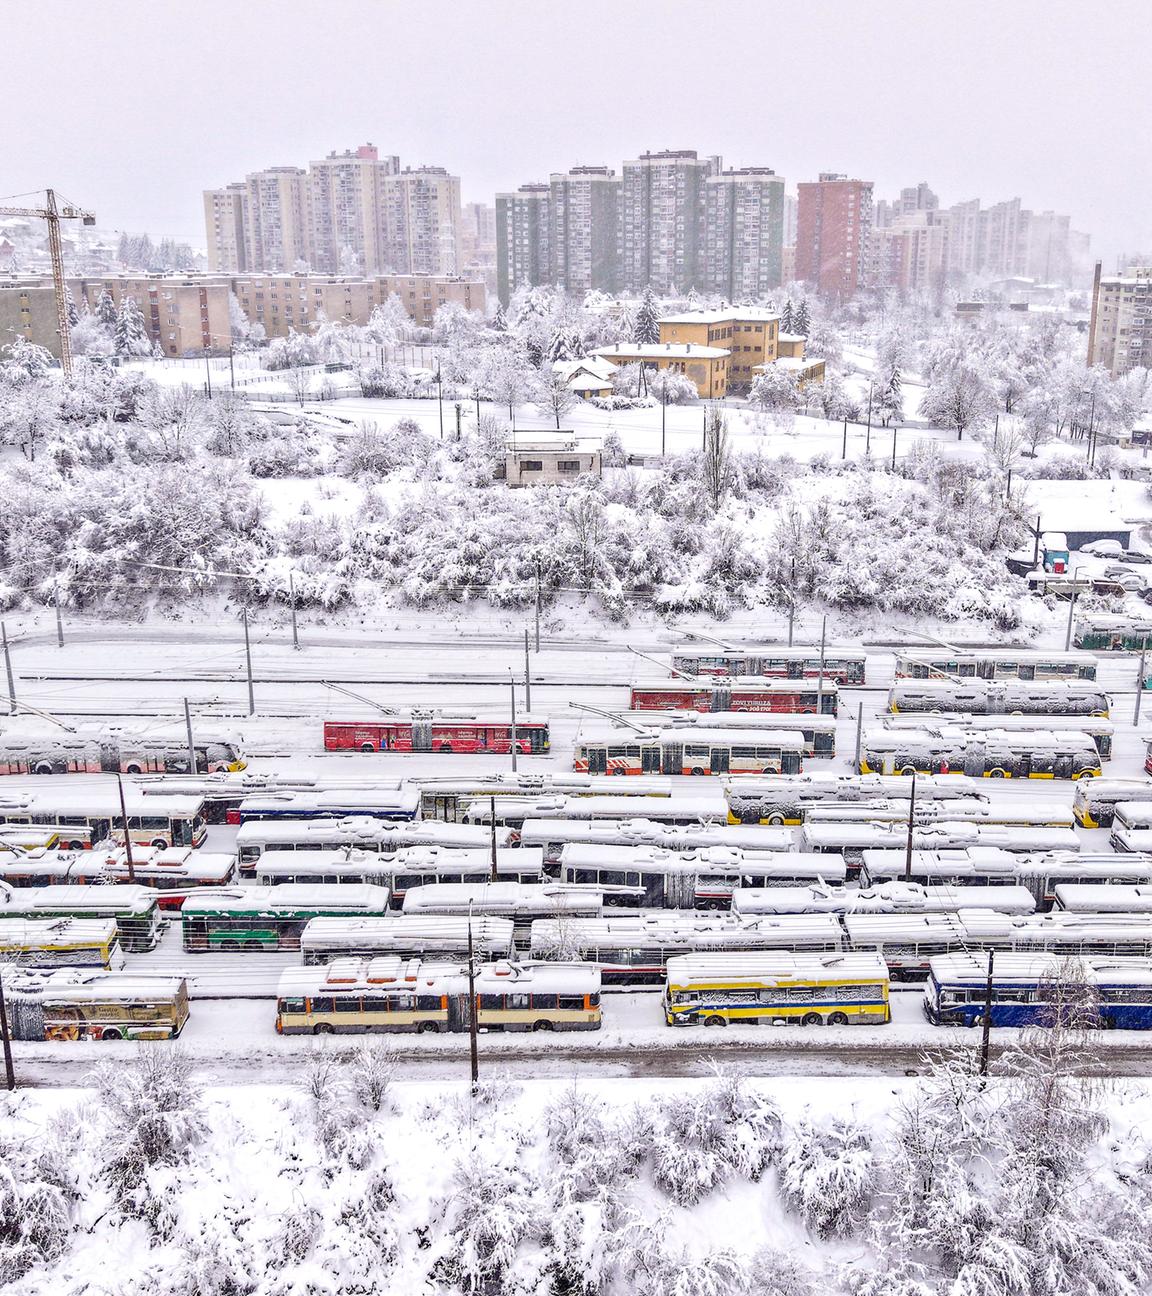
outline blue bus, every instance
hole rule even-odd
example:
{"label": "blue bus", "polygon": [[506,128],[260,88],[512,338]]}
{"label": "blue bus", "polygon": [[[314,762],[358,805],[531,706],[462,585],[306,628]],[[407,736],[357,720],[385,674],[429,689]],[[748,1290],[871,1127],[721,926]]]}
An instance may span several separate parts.
{"label": "blue bus", "polygon": [[[1089,956],[1072,959],[1047,955],[996,954],[993,966],[991,1006],[992,1026],[1022,1027],[1047,1024],[1053,1009],[1053,984],[1065,977],[1085,984],[1095,1001],[1094,1007],[1100,1027],[1139,1030],[1152,1029],[1152,958],[1132,956],[1115,957]],[[930,960],[930,973],[925,987],[924,1010],[928,1020],[937,1025],[982,1026],[987,995],[988,953],[962,952],[937,956]]]}

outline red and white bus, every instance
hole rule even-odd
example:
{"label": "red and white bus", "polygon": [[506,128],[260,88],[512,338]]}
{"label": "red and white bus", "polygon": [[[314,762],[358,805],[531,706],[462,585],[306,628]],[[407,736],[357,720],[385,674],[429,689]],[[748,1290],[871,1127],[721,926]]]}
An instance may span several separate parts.
{"label": "red and white bus", "polygon": [[[509,754],[512,748],[512,724],[507,720],[485,719],[466,717],[454,720],[412,717],[383,718],[366,722],[325,721],[324,726],[324,745],[326,751],[347,751],[400,753]],[[515,723],[516,750],[523,754],[543,754],[550,749],[548,722],[526,715]]]}
{"label": "red and white bus", "polygon": [[575,746],[574,769],[580,772],[620,775],[659,774],[694,775],[745,774],[800,774],[805,740],[799,732],[776,730],[715,729],[695,727],[640,733],[619,729],[581,734]]}
{"label": "red and white bus", "polygon": [[631,710],[690,710],[700,712],[770,712],[837,715],[839,689],[829,674],[819,687],[816,680],[785,680],[739,677],[721,679],[663,680],[636,683],[631,687]]}
{"label": "red and white bus", "polygon": [[866,658],[863,650],[837,645],[826,645],[822,662],[820,646],[784,647],[772,644],[747,643],[728,647],[708,645],[680,645],[672,649],[672,668],[690,675],[721,676],[763,676],[798,680],[813,679],[822,674],[841,685],[864,685]]}

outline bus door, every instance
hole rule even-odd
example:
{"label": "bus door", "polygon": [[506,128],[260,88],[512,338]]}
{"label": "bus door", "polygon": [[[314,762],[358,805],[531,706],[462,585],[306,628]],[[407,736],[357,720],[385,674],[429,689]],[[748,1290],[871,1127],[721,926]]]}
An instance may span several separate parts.
{"label": "bus door", "polygon": [[979,778],[983,776],[985,772],[986,761],[984,749],[976,744],[967,748],[964,755],[964,772],[966,776]]}
{"label": "bus door", "polygon": [[1035,680],[1036,676],[1036,667],[1034,663],[1021,661],[1018,665],[1017,672],[1017,677],[1022,680]]}
{"label": "bus door", "polygon": [[101,772],[120,773],[120,753],[118,743],[109,741],[99,743],[100,761]]}
{"label": "bus door", "polygon": [[658,743],[641,744],[641,768],[643,774],[659,774],[661,770],[661,751]]}
{"label": "bus door", "polygon": [[717,684],[712,691],[711,702],[711,710],[715,712],[731,710],[731,704],[732,690],[730,684]]}
{"label": "bus door", "polygon": [[448,1028],[450,1032],[463,1032],[470,1030],[471,1018],[471,1012],[475,1010],[475,1006],[468,993],[448,994]]}
{"label": "bus door", "polygon": [[801,760],[801,753],[796,751],[784,751],[781,755],[781,774],[796,774],[801,772],[802,765]]}
{"label": "bus door", "polygon": [[595,746],[587,749],[587,756],[588,770],[590,774],[607,774],[607,748],[602,746]]}
{"label": "bus door", "polygon": [[415,752],[428,752],[432,750],[432,722],[430,718],[414,718],[411,723],[411,750]]}
{"label": "bus door", "polygon": [[1073,773],[1073,758],[1070,754],[1060,753],[1055,756],[1053,763],[1053,773],[1055,778],[1070,779]]}
{"label": "bus door", "polygon": [[710,771],[714,774],[723,774],[729,772],[731,763],[731,748],[724,746],[712,746],[710,757]]}
{"label": "bus door", "polygon": [[661,772],[667,774],[683,774],[684,748],[682,742],[668,742],[663,745],[663,759]]}

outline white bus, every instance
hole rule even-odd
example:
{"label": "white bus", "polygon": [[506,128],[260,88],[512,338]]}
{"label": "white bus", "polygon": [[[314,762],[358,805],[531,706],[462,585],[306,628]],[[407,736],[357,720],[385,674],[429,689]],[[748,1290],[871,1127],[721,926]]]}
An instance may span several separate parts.
{"label": "white bus", "polygon": [[[763,779],[745,778],[725,781],[724,787],[730,823],[781,825],[803,823],[810,806],[823,803],[860,803],[881,800],[909,800],[911,782],[902,776],[864,775],[840,775],[824,773],[807,773],[794,776],[779,776]],[[988,800],[983,784],[959,775],[943,777],[921,776],[916,781],[917,804],[963,798]]]}
{"label": "white bus", "polygon": [[1107,717],[1110,709],[1109,695],[1091,681],[1058,680],[1035,683],[1015,681],[927,679],[898,680],[890,687],[889,710],[894,713],[963,713],[993,716],[1084,716]]}
{"label": "white bus", "polygon": [[[1070,829],[1075,825],[1073,815],[1065,802],[1031,797],[1026,801],[1002,799],[994,803],[978,798],[965,798],[947,801],[916,802],[915,824],[922,826],[938,822],[1030,827],[1040,826]],[[845,804],[825,803],[813,805],[806,813],[805,822],[809,824],[874,822],[908,824],[909,801],[858,802]]]}
{"label": "white bus", "polygon": [[837,719],[834,714],[812,714],[739,710],[702,712],[691,710],[642,710],[620,712],[622,721],[643,727],[692,731],[699,728],[718,729],[759,729],[769,731],[782,730],[800,733],[804,741],[803,752],[805,757],[835,757]]}
{"label": "white bus", "polygon": [[565,886],[554,883],[523,884],[511,882],[429,884],[411,888],[404,897],[403,914],[415,916],[490,916],[507,918],[513,921],[517,934],[527,936],[532,921],[547,918],[577,918],[600,917],[604,906],[604,894],[590,888]]}
{"label": "white bus", "polygon": [[913,773],[945,774],[955,773],[984,778],[1078,779],[1098,776],[1102,773],[1100,753],[1092,737],[1081,730],[1067,732],[1039,729],[1022,732],[941,726],[937,728],[881,728],[864,732],[859,772],[909,775]]}
{"label": "white bus", "polygon": [[420,810],[420,789],[412,784],[403,784],[398,788],[377,787],[304,790],[265,790],[244,798],[239,804],[235,818],[242,824],[254,820],[343,819],[357,817],[389,821],[415,820]]}
{"label": "white bus", "polygon": [[794,835],[790,829],[717,823],[711,824],[664,824],[645,819],[582,821],[544,819],[524,821],[519,834],[521,847],[539,847],[543,849],[545,870],[558,867],[563,847],[572,843],[593,846],[648,846],[675,852],[691,851],[714,846],[744,850],[787,851],[794,846]]}
{"label": "white bus", "polygon": [[[1081,846],[1074,828],[1012,827],[961,822],[914,824],[912,832],[912,850],[954,850],[970,848],[991,847],[1013,853],[1033,853],[1051,851],[1076,852]],[[816,852],[830,851],[842,854],[851,874],[859,869],[868,851],[907,849],[908,825],[896,823],[819,823],[808,821],[798,830],[801,849]]]}
{"label": "white bus", "polygon": [[679,792],[674,797],[646,799],[642,807],[638,807],[635,798],[611,795],[504,797],[494,802],[488,798],[480,798],[467,804],[461,817],[467,823],[492,823],[493,805],[497,824],[520,828],[527,819],[594,820],[627,820],[641,809],[646,819],[658,823],[727,823],[727,802],[720,788],[694,788],[689,792]]}
{"label": "white bus", "polygon": [[760,676],[785,679],[814,679],[822,675],[840,685],[863,685],[866,681],[866,655],[863,650],[843,645],[826,644],[822,653],[819,645],[789,647],[778,644],[748,642],[737,645],[683,644],[672,649],[673,671],[695,676]]}
{"label": "white bus", "polygon": [[1145,779],[1119,779],[1103,778],[1078,782],[1074,791],[1073,814],[1077,822],[1086,828],[1108,827],[1112,825],[1115,805],[1120,802],[1133,802],[1142,801],[1152,803],[1152,781]]}
{"label": "white bus", "polygon": [[842,1026],[851,1024],[876,1025],[890,1021],[888,1000],[889,976],[887,967],[876,956],[865,954],[717,953],[681,955],[667,960],[663,1006],[667,1025],[725,1026],[730,1022]]}
{"label": "white bus", "polygon": [[[360,817],[352,817],[344,820],[250,821],[242,825],[237,834],[239,866],[241,874],[254,874],[259,859],[267,852],[322,849],[329,850],[352,847],[367,851],[390,853],[412,846],[440,846],[452,849],[490,850],[492,838],[491,829],[433,821],[388,822]],[[508,829],[496,829],[496,847],[508,847],[513,837]]]}
{"label": "white bus", "polygon": [[[123,835],[124,827],[117,784],[114,778],[94,776],[50,782],[38,787],[6,788],[0,798],[0,823],[11,825],[49,825],[57,829],[61,848],[79,850]],[[136,785],[124,783],[124,795],[131,841],[163,848],[174,846],[197,847],[205,840],[206,823],[203,797],[195,795],[145,795]]]}
{"label": "white bus", "polygon": [[574,769],[592,774],[639,775],[656,773],[670,775],[793,774],[801,772],[805,740],[799,732],[784,730],[694,727],[638,733],[622,729],[589,730],[580,734],[574,748]]}
{"label": "white bus", "polygon": [[148,733],[130,731],[118,726],[87,722],[78,723],[70,732],[39,717],[25,716],[6,718],[0,737],[0,775],[207,773],[243,770],[247,765],[238,736],[230,733],[206,734],[201,724],[194,739],[196,769],[192,771],[185,728],[171,725],[153,726]]}
{"label": "white bus", "polygon": [[1065,911],[1077,913],[1152,913],[1152,885],[1121,883],[1086,884],[1082,883],[1060,883],[1055,886],[1054,911]]}
{"label": "white bus", "polygon": [[559,879],[566,884],[593,886],[603,891],[606,904],[627,907],[685,909],[727,909],[736,890],[744,886],[760,886],[820,880],[832,883],[845,881],[844,860],[830,854],[814,855],[788,851],[758,852],[721,847],[704,847],[695,851],[671,852],[645,846],[593,846],[569,844],[560,853]]}
{"label": "white bus", "polygon": [[968,653],[951,654],[930,648],[903,651],[896,654],[895,673],[897,677],[921,679],[947,677],[999,680],[1009,679],[1028,680],[1071,679],[1096,680],[1098,660],[1085,652],[1051,652],[1044,650],[987,649]]}
{"label": "white bus", "polygon": [[912,913],[954,912],[962,908],[985,908],[1013,914],[1027,914],[1036,911],[1036,899],[1027,887],[1015,885],[923,885],[916,883],[891,882],[857,889],[820,885],[755,888],[742,888],[733,894],[732,911],[742,915],[769,913]]}
{"label": "white bus", "polygon": [[739,950],[834,951],[843,948],[843,932],[834,915],[793,915],[740,918],[730,914],[654,913],[636,917],[612,917],[597,919],[539,920],[531,925],[532,958],[578,959],[598,964],[605,986],[658,986],[663,983],[666,961],[674,955],[702,951]]}
{"label": "white bus", "polygon": [[673,780],[669,777],[657,776],[632,778],[622,783],[609,776],[580,775],[573,772],[559,771],[552,773],[478,774],[471,777],[419,778],[422,817],[455,822],[460,819],[465,807],[479,800],[505,797],[538,798],[576,798],[607,793],[616,796],[667,798],[672,794]]}
{"label": "white bus", "polygon": [[387,917],[342,918],[336,917],[317,917],[308,922],[300,936],[300,947],[305,965],[327,963],[336,958],[373,958],[383,955],[393,955],[403,958],[430,958],[459,962],[467,959],[470,933],[474,958],[512,959],[515,953],[513,921],[496,917],[424,916],[394,914]]}

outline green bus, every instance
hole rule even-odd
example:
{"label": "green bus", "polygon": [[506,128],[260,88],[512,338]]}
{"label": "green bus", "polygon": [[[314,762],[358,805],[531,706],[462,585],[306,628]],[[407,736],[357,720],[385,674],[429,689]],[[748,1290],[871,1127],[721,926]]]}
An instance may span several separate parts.
{"label": "green bus", "polygon": [[1099,614],[1077,619],[1074,623],[1073,643],[1075,647],[1090,650],[1117,652],[1139,652],[1152,647],[1152,617],[1136,617],[1118,614]]}
{"label": "green bus", "polygon": [[390,889],[374,884],[319,885],[285,884],[259,887],[203,888],[186,900],[181,910],[183,948],[190,952],[299,950],[301,932],[310,920],[317,917],[383,917],[389,914]]}

